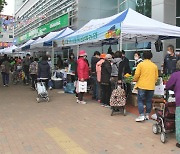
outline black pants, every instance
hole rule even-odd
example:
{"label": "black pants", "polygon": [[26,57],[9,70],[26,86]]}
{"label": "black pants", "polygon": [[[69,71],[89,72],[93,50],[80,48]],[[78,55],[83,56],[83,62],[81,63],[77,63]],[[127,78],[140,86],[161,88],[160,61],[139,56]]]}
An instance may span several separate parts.
{"label": "black pants", "polygon": [[79,101],[83,101],[83,99],[84,93],[80,92],[79,94],[78,92],[78,99]]}
{"label": "black pants", "polygon": [[36,89],[35,88],[35,83],[37,83],[37,75],[35,74],[31,74],[32,84],[32,88]]}
{"label": "black pants", "polygon": [[111,91],[111,85],[110,84],[108,85],[101,84],[102,95],[101,99],[101,103],[105,105],[110,105],[110,101]]}

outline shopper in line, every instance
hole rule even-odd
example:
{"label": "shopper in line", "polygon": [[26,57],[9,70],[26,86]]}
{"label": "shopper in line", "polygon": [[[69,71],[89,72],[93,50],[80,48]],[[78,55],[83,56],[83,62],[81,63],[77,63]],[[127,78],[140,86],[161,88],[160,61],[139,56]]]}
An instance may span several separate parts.
{"label": "shopper in line", "polygon": [[112,59],[111,64],[112,62],[112,66],[111,81],[111,90],[112,92],[115,88],[118,81],[118,75],[119,65],[121,61],[122,63],[122,52],[118,51],[116,51],[114,55],[114,59]]}
{"label": "shopper in line", "polygon": [[27,54],[23,61],[23,65],[21,66],[23,66],[23,70],[25,74],[24,83],[24,84],[28,85],[29,83],[30,78],[29,77],[30,73],[29,75],[29,67],[31,63],[30,58],[30,54]]}
{"label": "shopper in line", "polygon": [[[151,61],[151,59],[153,56],[151,51],[146,51],[143,53],[144,61],[140,63],[137,67],[134,77],[134,81],[137,82],[135,86],[138,90],[138,108],[140,116],[137,119],[136,117],[136,122],[140,122],[149,119],[149,115],[152,109],[152,98],[154,94],[155,84],[158,78],[158,69],[156,65]],[[146,105],[146,111],[144,111],[144,101]]]}
{"label": "shopper in line", "polygon": [[[87,81],[89,78],[89,68],[87,58],[87,54],[85,50],[81,50],[80,52],[79,50],[79,59],[77,61],[77,70],[78,80],[82,82]],[[84,94],[83,92],[79,92],[78,94],[78,98],[77,103],[82,104],[86,104],[86,103],[83,99]]]}
{"label": "shopper in line", "polygon": [[176,145],[179,149],[180,147],[180,60],[179,60],[176,65],[176,72],[173,73],[168,81],[166,85],[166,89],[169,90],[173,90],[175,92],[176,104],[176,112],[175,116],[176,130],[176,137],[177,143]]}
{"label": "shopper in line", "polygon": [[37,81],[38,67],[38,63],[39,59],[37,58],[33,59],[35,60],[30,64],[30,66],[29,70],[32,81],[31,80],[32,84],[31,82],[31,88],[34,89],[35,89],[35,84]]}
{"label": "shopper in line", "polygon": [[174,50],[174,46],[173,45],[169,45],[167,48],[168,52],[167,50],[167,55],[165,56],[164,63],[163,73],[167,75],[171,74],[176,71],[176,64],[179,59],[180,59],[179,56],[176,55]]}
{"label": "shopper in line", "polygon": [[98,100],[98,92],[97,89],[98,91],[97,87],[98,89],[97,84],[98,84],[97,81],[96,66],[97,63],[100,59],[100,52],[99,51],[95,51],[93,57],[91,59],[91,76],[93,83],[92,82],[93,88],[93,95],[92,99],[97,100]]}
{"label": "shopper in line", "polygon": [[97,81],[97,85],[98,89],[97,92],[98,90],[97,95],[98,101],[100,104],[101,100],[101,90],[102,92],[101,87],[101,67],[105,60],[106,56],[106,54],[101,54],[100,57],[99,63],[98,61],[96,65]]}
{"label": "shopper in line", "polygon": [[2,59],[1,70],[2,78],[4,87],[9,85],[9,75],[11,67],[9,60],[7,55],[5,53],[3,60]]}
{"label": "shopper in line", "polygon": [[111,90],[111,86],[110,81],[112,70],[111,64],[112,56],[109,54],[107,54],[104,62],[101,67],[101,84],[102,94],[102,98],[101,100],[102,106],[106,107],[110,107],[110,102]]}

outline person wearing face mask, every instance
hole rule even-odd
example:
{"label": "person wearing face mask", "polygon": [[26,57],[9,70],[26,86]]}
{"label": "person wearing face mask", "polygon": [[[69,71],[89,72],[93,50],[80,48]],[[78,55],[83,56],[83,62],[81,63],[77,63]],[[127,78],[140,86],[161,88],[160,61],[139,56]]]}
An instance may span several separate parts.
{"label": "person wearing face mask", "polygon": [[143,61],[139,52],[135,52],[134,55],[135,64],[134,65],[132,74],[134,75],[135,74],[135,70],[136,70],[138,64]]}
{"label": "person wearing face mask", "polygon": [[170,45],[166,48],[168,49],[167,54],[166,56],[165,56],[163,69],[163,73],[167,75],[170,74],[174,73],[176,70],[176,64],[179,59],[178,55],[177,57],[174,51],[174,46],[172,45]]}
{"label": "person wearing face mask", "polygon": [[[87,54],[85,50],[81,50],[80,52],[79,50],[79,59],[77,61],[77,72],[78,80],[84,82],[82,81],[87,81],[89,78],[89,67],[87,59]],[[84,93],[80,92],[79,94],[78,92],[78,98],[77,103],[82,104],[87,104],[83,99]]]}

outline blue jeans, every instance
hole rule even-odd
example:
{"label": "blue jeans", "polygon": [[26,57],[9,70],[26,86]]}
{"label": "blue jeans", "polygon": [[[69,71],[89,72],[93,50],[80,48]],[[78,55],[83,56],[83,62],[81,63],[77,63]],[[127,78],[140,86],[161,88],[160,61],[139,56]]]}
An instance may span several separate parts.
{"label": "blue jeans", "polygon": [[2,76],[3,82],[4,85],[8,85],[9,83],[9,74],[4,72],[2,72]]}
{"label": "blue jeans", "polygon": [[144,103],[146,106],[146,114],[150,114],[150,113],[152,109],[152,100],[154,93],[154,91],[152,90],[146,90],[138,89],[138,107],[139,113],[140,115],[144,115]]}

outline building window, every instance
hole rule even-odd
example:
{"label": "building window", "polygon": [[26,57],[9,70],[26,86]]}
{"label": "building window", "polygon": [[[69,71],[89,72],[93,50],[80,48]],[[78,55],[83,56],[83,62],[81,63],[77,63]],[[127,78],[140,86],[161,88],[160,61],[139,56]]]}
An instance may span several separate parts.
{"label": "building window", "polygon": [[9,38],[13,38],[13,35],[9,35]]}
{"label": "building window", "polygon": [[[176,25],[180,27],[180,8],[179,10],[180,5],[180,1],[178,0],[176,0]],[[180,39],[176,39],[176,47],[178,50],[179,52],[180,48]]]}

